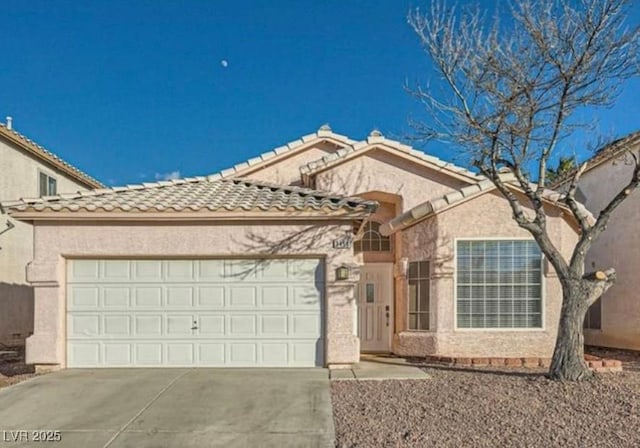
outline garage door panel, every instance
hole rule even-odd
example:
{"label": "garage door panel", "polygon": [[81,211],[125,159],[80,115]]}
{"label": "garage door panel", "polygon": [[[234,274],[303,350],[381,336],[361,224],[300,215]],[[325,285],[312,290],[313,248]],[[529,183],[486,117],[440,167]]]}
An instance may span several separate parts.
{"label": "garage door panel", "polygon": [[229,289],[229,298],[230,296],[229,305],[232,308],[241,307],[250,308],[254,308],[256,305],[256,286],[230,286]]}
{"label": "garage door panel", "polygon": [[68,280],[78,283],[83,282],[93,282],[100,279],[100,262],[95,260],[75,260],[68,272]]}
{"label": "garage door panel", "polygon": [[207,281],[218,282],[223,280],[225,275],[225,264],[224,260],[201,260],[197,262],[198,267],[197,271],[198,273],[198,278],[202,281]]}
{"label": "garage door panel", "polygon": [[315,287],[305,286],[298,287],[292,287],[292,301],[291,306],[297,308],[302,308],[317,309],[319,306],[322,298],[321,291]]}
{"label": "garage door panel", "polygon": [[163,343],[134,343],[135,357],[134,365],[141,366],[159,366],[163,364]]}
{"label": "garage door panel", "polygon": [[163,333],[163,314],[158,314],[154,315],[152,314],[148,315],[135,315],[133,319],[134,321],[134,335],[142,337],[152,337],[161,336]]}
{"label": "garage door panel", "polygon": [[194,294],[194,288],[187,286],[180,287],[170,287],[166,288],[166,308],[175,307],[180,308],[191,307],[195,304],[193,302]]}
{"label": "garage door panel", "polygon": [[194,334],[192,328],[194,325],[194,317],[191,315],[186,315],[172,314],[166,316],[166,333],[169,337],[182,336],[186,335],[190,337]]}
{"label": "garage door panel", "polygon": [[258,364],[257,355],[257,343],[252,342],[242,343],[234,343],[236,342],[228,344],[229,350],[228,364],[235,366],[252,366]]}
{"label": "garage door panel", "polygon": [[229,316],[229,329],[228,333],[230,337],[247,336],[254,337],[257,333],[256,316],[252,314],[247,315],[238,314]]}
{"label": "garage door panel", "polygon": [[124,260],[106,260],[101,263],[103,274],[102,278],[107,281],[126,281],[130,279],[131,275],[131,262]]}
{"label": "garage door panel", "polygon": [[103,317],[103,334],[106,336],[118,336],[131,337],[131,320],[130,316],[126,315],[107,315]]}
{"label": "garage door panel", "polygon": [[87,342],[83,343],[79,342],[74,342],[69,344],[68,351],[68,364],[78,367],[92,367],[102,365],[100,353],[101,345],[99,342]]}
{"label": "garage door panel", "polygon": [[115,343],[111,342],[103,344],[103,363],[107,365],[116,366],[126,366],[132,364],[132,359],[131,352],[133,347],[128,343]]}
{"label": "garage door panel", "polygon": [[289,360],[289,344],[285,342],[265,342],[261,344],[261,359],[264,364],[275,365],[286,365]]}
{"label": "garage door panel", "polygon": [[206,343],[198,344],[198,365],[207,366],[224,366],[226,362],[225,355],[225,343],[216,342],[211,343]]}
{"label": "garage door panel", "polygon": [[160,287],[152,287],[147,286],[143,287],[136,287],[134,290],[134,304],[136,307],[151,308],[158,308],[162,307],[163,303],[162,297],[163,295],[163,289]]}
{"label": "garage door panel", "polygon": [[235,366],[240,367],[263,366],[314,366],[323,364],[323,307],[324,269],[320,260],[281,259],[277,260],[78,260],[68,262],[67,311],[68,365],[72,367]]}
{"label": "garage door panel", "polygon": [[286,308],[288,305],[288,299],[289,295],[287,286],[264,286],[261,290],[261,298],[260,303],[261,307],[266,308]]}
{"label": "garage door panel", "polygon": [[224,337],[225,333],[226,324],[225,323],[225,315],[199,314],[197,321],[199,329],[199,335],[207,337]]}
{"label": "garage door panel", "polygon": [[103,299],[102,303],[104,308],[116,308],[127,309],[131,307],[131,288],[124,286],[122,287],[105,287],[102,289],[103,295]]}
{"label": "garage door panel", "polygon": [[97,309],[100,305],[99,301],[100,291],[99,287],[85,286],[75,286],[75,285],[69,288],[68,305],[70,309]]}
{"label": "garage door panel", "polygon": [[225,303],[225,288],[222,286],[206,286],[202,287],[199,287],[197,293],[197,306],[201,308],[220,308],[224,307]]}
{"label": "garage door panel", "polygon": [[68,332],[70,336],[83,338],[86,337],[97,337],[101,335],[100,323],[101,317],[99,314],[77,314],[72,316],[69,320]]}
{"label": "garage door panel", "polygon": [[224,276],[226,281],[238,282],[256,279],[258,270],[258,260],[247,260],[239,259],[237,260],[225,260]]}

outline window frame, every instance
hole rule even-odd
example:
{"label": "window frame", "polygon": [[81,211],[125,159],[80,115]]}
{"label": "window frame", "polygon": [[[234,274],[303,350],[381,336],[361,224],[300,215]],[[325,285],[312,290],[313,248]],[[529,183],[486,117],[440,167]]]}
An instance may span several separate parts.
{"label": "window frame", "polygon": [[[365,229],[360,239],[354,242],[354,253],[365,253],[388,254],[392,254],[394,250],[393,243],[393,239],[389,236],[384,236],[379,232],[379,228],[383,223],[373,220],[369,220],[365,225]],[[362,247],[364,236],[369,232],[376,232],[381,238],[378,242],[381,248],[382,241],[387,240],[389,244],[389,250],[363,250]],[[369,229],[369,226],[373,224],[378,224],[378,229]],[[356,244],[360,246],[360,248],[356,248]]]}
{"label": "window frame", "polygon": [[[49,196],[54,196],[58,194],[58,178],[51,174],[41,169],[38,169],[37,185],[38,191],[38,197]],[[46,184],[47,194],[42,196],[41,191],[41,186],[42,176],[46,176]],[[50,184],[52,180],[55,182],[55,188],[56,190],[52,195],[49,189]]]}
{"label": "window frame", "polygon": [[[406,324],[406,331],[411,332],[423,333],[428,332],[433,332],[433,324],[432,289],[432,275],[433,269],[431,259],[427,259],[423,260],[417,260],[409,261],[407,265],[406,284],[406,315],[407,319]],[[428,324],[429,328],[425,329],[414,329],[410,328],[410,317],[411,315],[409,287],[410,276],[409,275],[411,263],[422,263],[420,262],[428,263],[428,274],[426,278],[428,285],[428,301],[429,305],[428,320]],[[422,277],[418,277],[419,281],[423,279]],[[419,316],[420,312],[417,313]]]}
{"label": "window frame", "polygon": [[493,327],[479,328],[474,328],[458,327],[457,316],[457,310],[458,298],[457,289],[458,283],[457,279],[458,275],[458,241],[531,241],[535,242],[534,238],[526,237],[456,237],[454,241],[453,266],[453,318],[454,324],[453,326],[454,332],[498,332],[502,333],[507,332],[544,332],[547,330],[546,321],[546,279],[547,275],[546,268],[546,259],[544,253],[541,252],[540,267],[541,279],[540,283],[541,291],[540,303],[541,323],[541,327],[521,328],[497,328]]}

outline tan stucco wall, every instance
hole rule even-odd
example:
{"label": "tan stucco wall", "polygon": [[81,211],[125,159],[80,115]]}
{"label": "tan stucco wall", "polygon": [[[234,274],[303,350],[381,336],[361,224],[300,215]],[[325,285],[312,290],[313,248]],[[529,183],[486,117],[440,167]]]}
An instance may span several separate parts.
{"label": "tan stucco wall", "polygon": [[[638,269],[640,265],[640,233],[637,226],[640,221],[640,192],[635,191],[618,208],[612,215],[606,230],[594,244],[588,254],[586,264],[586,270],[615,268],[617,275],[616,284],[601,298],[601,330],[585,330],[585,340],[587,344],[640,350],[640,285]],[[580,182],[580,191],[585,197],[585,205],[596,216],[629,181],[632,174],[633,166],[623,159],[613,159],[585,173]]]}
{"label": "tan stucco wall", "polygon": [[457,180],[446,174],[414,163],[384,151],[374,149],[361,156],[354,158],[320,173],[316,177],[316,188],[320,190],[329,191],[341,194],[354,195],[370,191],[381,191],[402,196],[403,200],[403,212],[430,199],[436,198],[469,184],[462,181]]}
{"label": "tan stucco wall", "polygon": [[[4,229],[7,220],[11,221],[16,227],[0,236],[0,341],[6,344],[23,343],[24,339],[33,329],[33,291],[26,281],[26,264],[31,261],[33,252],[33,231],[31,225],[11,219],[6,215],[0,215],[0,229]],[[39,197],[39,172],[44,172],[57,180],[58,193],[71,192],[88,189],[82,184],[77,182],[53,167],[42,162],[11,143],[0,138],[0,201],[14,200],[23,197]]]}
{"label": "tan stucco wall", "polygon": [[[399,354],[416,356],[433,355],[459,357],[551,357],[554,346],[561,303],[561,288],[553,269],[545,262],[543,300],[544,328],[537,330],[456,330],[454,306],[455,297],[454,282],[455,269],[454,243],[457,238],[531,238],[528,232],[518,227],[512,218],[512,212],[507,202],[496,193],[489,193],[443,212],[406,230],[403,236],[403,253],[411,261],[430,260],[432,265],[431,288],[431,332],[406,332],[406,317],[394,341],[394,351]],[[552,216],[547,220],[550,236],[566,257],[577,238],[576,233],[564,219],[558,216]],[[396,310],[405,315],[407,310]]]}
{"label": "tan stucco wall", "polygon": [[249,174],[241,174],[242,177],[283,185],[301,185],[301,180],[300,167],[310,162],[318,160],[330,153],[335,151],[340,147],[328,142],[317,142],[312,144],[304,145],[299,149],[295,148],[290,155],[286,153],[274,159],[274,161],[254,171],[250,170]]}
{"label": "tan stucco wall", "polygon": [[354,292],[357,276],[347,281],[335,282],[335,269],[342,264],[357,265],[352,249],[333,250],[332,239],[343,237],[352,227],[351,223],[326,223],[319,225],[312,223],[293,224],[284,222],[269,224],[263,222],[252,225],[244,223],[172,224],[153,223],[125,224],[68,224],[40,223],[35,226],[35,259],[29,270],[29,279],[35,285],[35,333],[27,341],[27,362],[37,364],[51,364],[65,367],[65,278],[66,260],[78,257],[117,257],[124,258],[147,257],[214,257],[237,256],[252,257],[270,255],[288,256],[295,255],[325,257],[327,277],[326,290],[326,363],[331,364],[349,364],[359,360],[359,346],[354,327]]}

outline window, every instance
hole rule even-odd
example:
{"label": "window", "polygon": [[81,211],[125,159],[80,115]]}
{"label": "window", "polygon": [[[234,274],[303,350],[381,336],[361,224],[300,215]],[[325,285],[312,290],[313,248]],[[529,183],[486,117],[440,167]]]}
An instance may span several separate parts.
{"label": "window", "polygon": [[390,238],[382,235],[379,233],[380,223],[370,221],[366,224],[364,233],[362,238],[354,243],[354,248],[356,252],[370,251],[377,252],[389,252],[391,248]]}
{"label": "window", "polygon": [[39,188],[40,196],[48,196],[57,194],[57,184],[56,179],[40,171],[39,178]]}
{"label": "window", "polygon": [[457,286],[456,296],[458,328],[542,328],[542,255],[535,241],[521,240],[477,241],[457,241],[457,270],[456,274]]}
{"label": "window", "polygon": [[602,305],[601,298],[599,298],[591,305],[587,311],[583,327],[586,329],[601,330],[601,323]]}
{"label": "window", "polygon": [[409,262],[408,283],[409,305],[409,330],[429,330],[430,326],[430,267],[428,261]]}

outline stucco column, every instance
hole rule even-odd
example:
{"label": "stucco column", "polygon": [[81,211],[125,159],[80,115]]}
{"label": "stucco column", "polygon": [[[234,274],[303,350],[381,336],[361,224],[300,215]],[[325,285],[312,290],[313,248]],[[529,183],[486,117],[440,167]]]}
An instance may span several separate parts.
{"label": "stucco column", "polygon": [[60,304],[60,297],[61,285],[58,261],[48,261],[32,261],[27,267],[27,280],[34,286],[34,333],[26,341],[26,363],[43,367],[56,368],[61,367],[64,361],[64,304]]}
{"label": "stucco column", "polygon": [[360,342],[357,336],[356,320],[357,307],[355,303],[358,277],[356,269],[352,269],[352,278],[346,281],[337,281],[330,278],[335,275],[330,272],[327,288],[327,304],[326,341],[327,347],[326,352],[327,356],[326,363],[331,367],[338,367],[359,362],[360,350]]}

